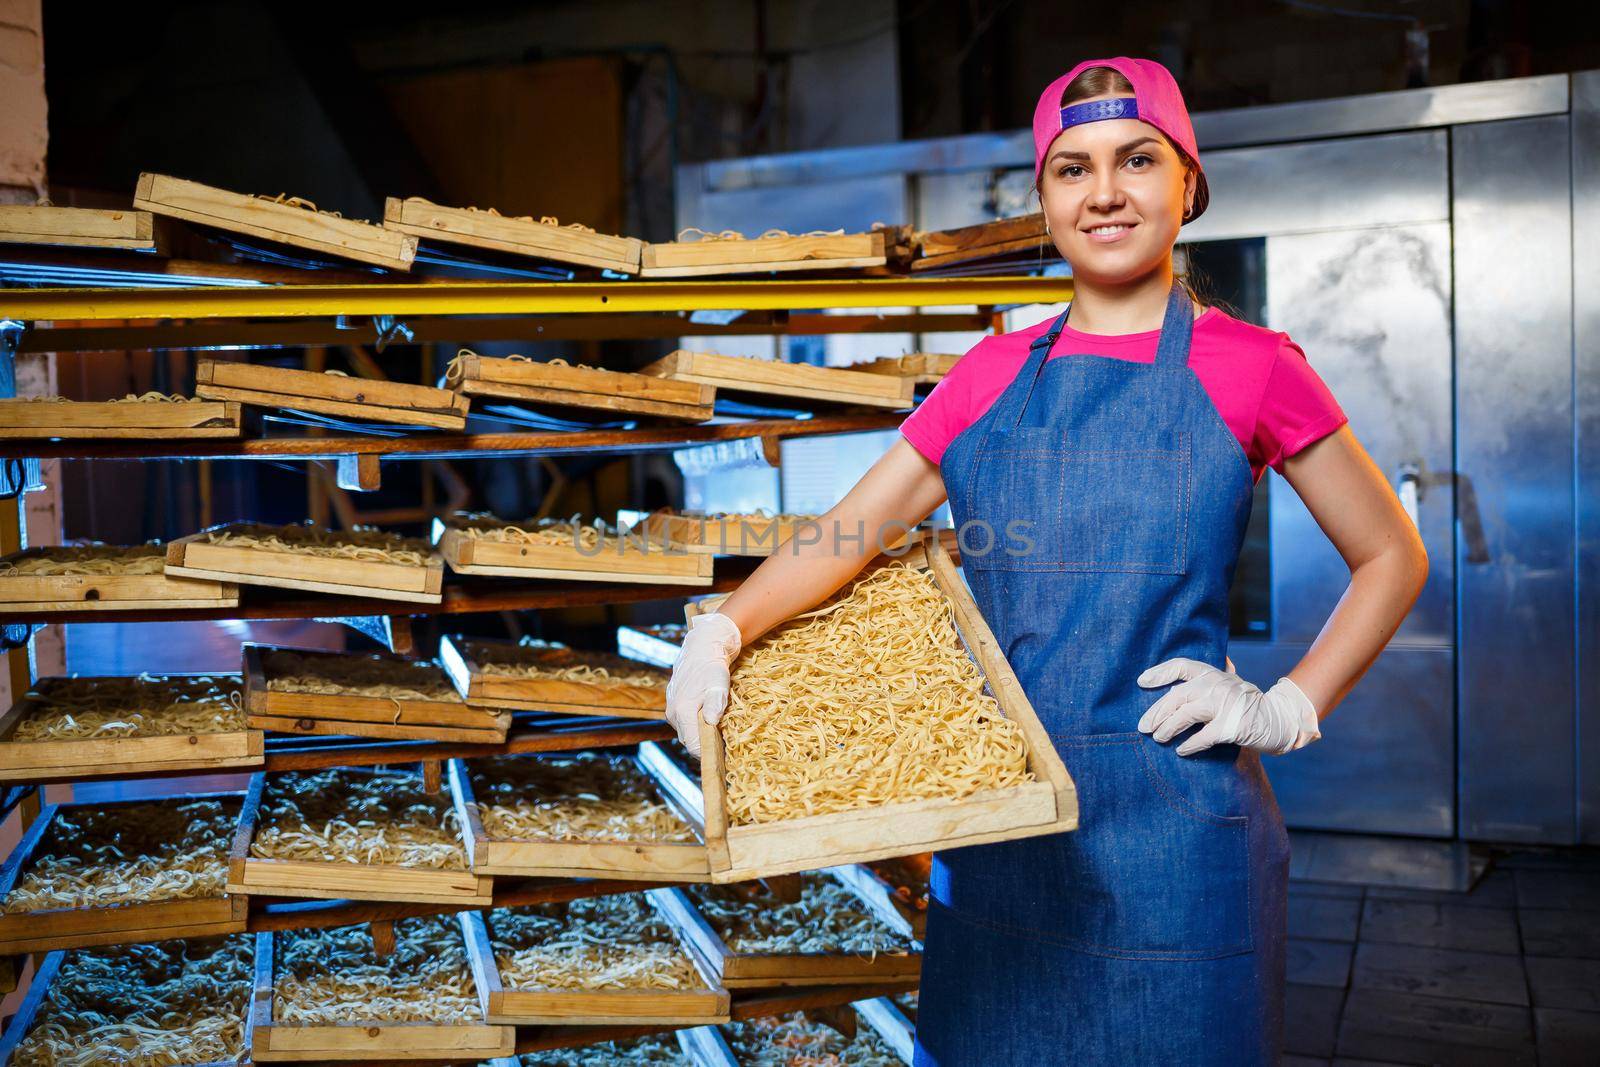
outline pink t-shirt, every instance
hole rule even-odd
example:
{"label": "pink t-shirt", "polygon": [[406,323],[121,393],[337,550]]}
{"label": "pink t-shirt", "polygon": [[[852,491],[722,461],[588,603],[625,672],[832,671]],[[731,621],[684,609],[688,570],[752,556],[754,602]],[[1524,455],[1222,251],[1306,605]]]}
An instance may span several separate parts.
{"label": "pink t-shirt", "polygon": [[[1284,333],[1246,323],[1211,305],[1194,320],[1189,363],[1223,419],[1236,436],[1258,481],[1268,465],[1282,475],[1284,460],[1349,421],[1327,386],[1310,366],[1302,350]],[[923,455],[936,464],[951,441],[985,413],[1017,375],[1026,359],[1030,343],[1048,330],[1053,317],[1014,332],[986,337],[973,347],[902,422],[899,432]],[[1066,324],[1049,358],[1090,355],[1153,363],[1160,330],[1118,335],[1091,335],[1076,330]]]}

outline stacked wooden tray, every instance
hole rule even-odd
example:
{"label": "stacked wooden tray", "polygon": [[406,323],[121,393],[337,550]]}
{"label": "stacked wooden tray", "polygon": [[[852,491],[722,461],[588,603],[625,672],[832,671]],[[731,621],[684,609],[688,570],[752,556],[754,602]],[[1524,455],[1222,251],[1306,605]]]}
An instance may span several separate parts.
{"label": "stacked wooden tray", "polygon": [[604,652],[573,649],[561,644],[527,640],[519,642],[449,635],[440,640],[440,662],[464,700],[478,707],[634,718],[661,719],[665,717],[665,687],[670,676],[666,670]]}
{"label": "stacked wooden tray", "polygon": [[504,742],[511,720],[510,713],[466,702],[452,684],[451,678],[437,665],[392,655],[303,651],[245,643],[243,647],[245,700],[251,727],[290,733],[446,741],[492,744]]}
{"label": "stacked wooden tray", "polygon": [[493,757],[448,763],[448,771],[474,873],[494,875],[616,879],[664,882],[709,881],[709,861],[700,830],[698,786],[652,741],[632,751],[605,750]]}
{"label": "stacked wooden tray", "polygon": [[639,373],[682,382],[694,382],[716,387],[720,391],[769,398],[777,397],[798,399],[813,404],[839,404],[899,410],[911,408],[915,401],[915,382],[893,376],[850,369],[741,356],[688,351],[679,349],[640,369]]}
{"label": "stacked wooden tray", "polygon": [[0,243],[12,244],[104,248],[159,252],[160,238],[153,215],[147,211],[46,206],[0,205]]}
{"label": "stacked wooden tray", "polygon": [[746,239],[732,237],[647,244],[643,250],[640,275],[645,278],[661,278],[758,273],[775,271],[826,270],[884,266],[887,258],[883,231],[849,234],[808,234],[775,236]]}
{"label": "stacked wooden tray", "polygon": [[[475,961],[464,929],[473,913],[401,919],[395,923],[396,951],[380,958],[361,927],[257,934],[250,1025],[255,1062],[353,1060],[362,1061],[480,1059],[511,1054],[516,1030],[489,1024],[482,1008],[482,992],[475,980],[482,961]],[[383,999],[359,1003],[348,989],[353,983],[373,987]]]}
{"label": "stacked wooden tray", "polygon": [[0,718],[0,781],[34,781],[261,766],[263,759],[263,733],[246,725],[238,676],[172,676],[42,679],[32,687]]}
{"label": "stacked wooden tray", "polygon": [[[743,825],[728,824],[724,741],[718,728],[702,725],[702,784],[713,881],[725,882],[1072,830],[1078,825],[1076,792],[1067,771],[943,545],[936,539],[927,539],[894,561],[880,559],[869,565],[849,588],[886,566],[902,562],[918,571],[927,571],[950,606],[957,634],[982,673],[1001,713],[1016,724],[1026,745],[1026,770],[1031,779],[1005,788],[980,790],[963,797],[919,799]],[[687,616],[714,609],[725,597],[712,597],[687,605]],[[834,650],[818,650],[818,655],[834,655]]]}
{"label": "stacked wooden tray", "polygon": [[1052,245],[1043,214],[1037,213],[948,230],[919,233],[915,241],[916,256],[910,265],[913,272],[934,271],[987,260],[1044,253]]}
{"label": "stacked wooden tray", "polygon": [[[170,575],[382,599],[434,603],[442,602],[443,563],[425,543],[370,531],[330,532],[303,526],[271,526],[244,522],[219,525],[174,541],[167,545],[165,572]],[[355,550],[376,549],[373,559],[326,554],[318,547],[327,543],[350,547]]]}
{"label": "stacked wooden tray", "polygon": [[428,386],[289,368],[253,365],[242,362],[201,359],[196,367],[196,392],[200,397],[278,409],[316,413],[365,421],[458,431],[464,428],[470,402],[466,396],[451,390]]}
{"label": "stacked wooden tray", "polygon": [[617,628],[617,651],[625,657],[666,669],[671,670],[681,649],[686,627],[681,623],[624,625]]}
{"label": "stacked wooden tray", "polygon": [[143,439],[235,438],[241,434],[241,409],[237,402],[171,398],[144,400],[80,401],[52,398],[47,400],[31,399],[0,399],[0,440]]}
{"label": "stacked wooden tray", "polygon": [[718,979],[730,989],[767,987],[915,981],[921,970],[921,948],[904,919],[879,896],[857,892],[864,883],[858,876],[833,870],[802,874],[800,900],[786,904],[770,890],[751,883],[737,886],[708,885],[661,890],[659,905]]}
{"label": "stacked wooden tray", "polygon": [[436,205],[420,197],[386,199],[383,224],[385,228],[432,240],[581,266],[589,266],[631,275],[639,272],[643,242],[633,238],[600,234],[586,228],[521,217],[505,217],[494,211]]}
{"label": "stacked wooden tray", "polygon": [[[320,899],[361,899],[486,906],[492,899],[493,878],[471,872],[452,796],[425,793],[418,774],[351,768],[317,773],[287,772],[269,777],[259,772],[252,778],[230,851],[228,882],[229,893]],[[373,862],[368,857],[383,844],[403,848],[401,861]],[[403,843],[396,839],[409,831],[413,841]],[[284,852],[299,852],[296,858],[283,858]]]}
{"label": "stacked wooden tray", "polygon": [[318,211],[307,202],[285,198],[288,202],[233,192],[161,174],[141,173],[133,203],[135,208],[323,255],[329,255],[401,271],[409,270],[416,255],[417,237],[358,220],[345,219],[332,212]]}
{"label": "stacked wooden tray", "polygon": [[234,607],[239,604],[237,583],[215,576],[166,573],[162,546],[89,546],[52,546],[27,549],[0,558],[0,611],[20,613],[70,611],[81,612],[220,607]]}
{"label": "stacked wooden tray", "polygon": [[[227,896],[224,887],[229,834],[243,800],[240,793],[182,795],[154,800],[121,800],[45,807],[0,869],[0,955],[243,932],[246,924],[246,900]],[[161,860],[182,861],[183,869],[162,870]],[[134,853],[141,844],[159,852]],[[128,882],[136,877],[147,881],[138,888]]]}
{"label": "stacked wooden tray", "polygon": [[[505,1024],[699,1024],[728,1021],[730,1000],[727,991],[683,939],[678,927],[661,917],[664,889],[642,893],[609,895],[523,908],[464,913],[462,919],[474,965],[474,976],[488,1021]],[[557,975],[588,972],[583,982],[539,986],[537,977],[519,973],[519,954],[532,954],[526,965],[536,969],[542,963]],[[594,971],[610,963],[635,969],[628,979],[594,977]]]}
{"label": "stacked wooden tray", "polygon": [[[464,574],[644,584],[707,585],[712,583],[712,560],[707,556],[673,552],[644,542],[638,537],[607,530],[590,545],[575,538],[563,524],[533,519],[519,525],[487,516],[467,515],[441,521],[436,527],[437,549],[454,572]],[[528,541],[525,533],[554,533],[547,541]]]}
{"label": "stacked wooden tray", "polygon": [[648,375],[518,358],[486,357],[463,349],[454,362],[450,386],[465,396],[578,408],[603,412],[651,416],[694,422],[705,422],[714,416],[715,389],[709,385],[665,379]]}

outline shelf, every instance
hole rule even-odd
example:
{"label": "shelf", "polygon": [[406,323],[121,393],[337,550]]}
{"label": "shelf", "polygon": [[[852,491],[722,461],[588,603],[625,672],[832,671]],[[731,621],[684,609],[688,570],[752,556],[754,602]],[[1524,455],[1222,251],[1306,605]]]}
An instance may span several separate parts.
{"label": "shelf", "polygon": [[175,459],[322,460],[365,455],[393,459],[477,458],[571,454],[628,453],[670,450],[699,444],[753,437],[804,437],[896,428],[909,412],[874,411],[706,424],[641,426],[635,428],[513,433],[457,434],[421,432],[404,436],[294,436],[236,439],[13,441],[0,442],[0,459]]}

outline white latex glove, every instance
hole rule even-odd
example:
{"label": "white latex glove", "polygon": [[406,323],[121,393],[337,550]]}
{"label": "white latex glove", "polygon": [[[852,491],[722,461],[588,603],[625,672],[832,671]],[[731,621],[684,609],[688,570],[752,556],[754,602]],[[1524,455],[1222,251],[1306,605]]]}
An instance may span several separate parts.
{"label": "white latex glove", "polygon": [[1316,708],[1302,690],[1286,676],[1265,692],[1230,671],[1224,671],[1189,658],[1173,658],[1146,670],[1137,679],[1139,686],[1150,688],[1181,682],[1158,699],[1141,717],[1137,728],[1163,744],[1196,724],[1207,724],[1176,749],[1180,756],[1189,756],[1221,743],[1233,743],[1278,755],[1303,747],[1321,737]]}
{"label": "white latex glove", "polygon": [[715,726],[726,709],[730,691],[730,668],[741,649],[742,637],[736,624],[727,616],[716,612],[691,617],[681,649],[674,663],[666,694],[666,717],[691,755],[699,757],[701,753],[699,720]]}

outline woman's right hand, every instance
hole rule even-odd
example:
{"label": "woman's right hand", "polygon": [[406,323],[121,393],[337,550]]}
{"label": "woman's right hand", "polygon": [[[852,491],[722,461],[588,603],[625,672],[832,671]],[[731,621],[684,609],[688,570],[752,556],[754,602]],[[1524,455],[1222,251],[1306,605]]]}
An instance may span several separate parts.
{"label": "woman's right hand", "polygon": [[730,667],[742,648],[742,638],[738,627],[731,618],[716,611],[690,618],[682,647],[674,663],[666,694],[666,717],[690,754],[698,758],[701,753],[699,722],[717,725],[726,708],[731,687]]}

